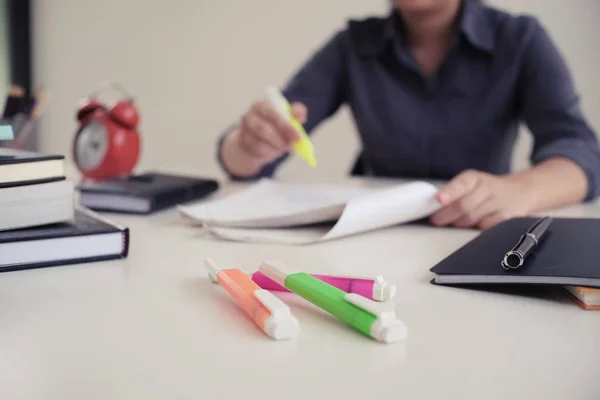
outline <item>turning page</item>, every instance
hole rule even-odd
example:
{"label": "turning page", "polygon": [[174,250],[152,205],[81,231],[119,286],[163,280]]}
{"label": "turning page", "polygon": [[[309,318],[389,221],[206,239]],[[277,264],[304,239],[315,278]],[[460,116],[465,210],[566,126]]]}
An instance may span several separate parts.
{"label": "turning page", "polygon": [[191,205],[178,207],[180,212],[196,222],[211,226],[245,228],[271,228],[288,227],[312,224],[337,220],[341,215],[346,203],[353,198],[372,192],[373,188],[352,188],[340,186],[299,184],[280,182],[269,179],[263,179],[248,188],[232,195],[223,198]]}
{"label": "turning page", "polygon": [[439,205],[435,199],[437,189],[434,185],[424,182],[414,182],[383,189],[367,188],[355,188],[315,185],[301,185],[263,180],[248,189],[225,198],[189,206],[182,206],[178,209],[188,218],[202,225],[214,236],[222,239],[239,241],[290,244],[307,244],[330,240],[421,219],[430,215],[438,209]]}

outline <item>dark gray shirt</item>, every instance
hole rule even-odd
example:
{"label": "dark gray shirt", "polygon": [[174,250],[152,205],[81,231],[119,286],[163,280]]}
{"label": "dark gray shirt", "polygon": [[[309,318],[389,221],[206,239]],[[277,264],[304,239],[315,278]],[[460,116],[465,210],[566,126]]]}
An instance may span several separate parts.
{"label": "dark gray shirt", "polygon": [[[531,161],[535,164],[554,156],[566,157],[579,165],[586,173],[589,183],[588,201],[600,193],[600,148],[594,133],[582,114],[577,93],[565,62],[546,31],[534,17],[514,16],[469,0],[465,0],[458,22],[458,35],[444,63],[433,78],[424,77],[404,41],[403,23],[394,11],[389,17],[349,21],[347,27],[335,35],[296,73],[282,93],[290,100],[304,103],[309,110],[306,128],[309,133],[344,104],[350,106],[363,146],[355,172],[379,176],[424,179],[449,179],[469,168],[496,174],[509,173],[512,154],[520,123],[524,122],[535,137]],[[288,154],[266,166],[254,179],[273,175]]]}

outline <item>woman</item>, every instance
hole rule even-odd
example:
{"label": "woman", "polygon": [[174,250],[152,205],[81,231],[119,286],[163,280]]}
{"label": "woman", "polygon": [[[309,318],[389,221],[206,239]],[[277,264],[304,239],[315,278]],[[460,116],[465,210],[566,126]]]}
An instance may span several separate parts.
{"label": "woman", "polygon": [[[394,0],[390,17],[350,21],[347,28],[337,34],[304,65],[284,90],[286,97],[294,103],[294,112],[309,132],[345,103],[351,108],[362,142],[361,166],[365,173],[378,176],[441,179],[450,181],[439,191],[438,199],[443,207],[430,219],[434,225],[487,229],[506,219],[545,209],[593,199],[600,191],[600,149],[594,134],[581,112],[576,91],[564,61],[547,33],[534,18],[513,16],[470,0]],[[226,171],[235,179],[251,179],[271,175],[285,158],[297,133],[264,102],[258,101],[251,105],[238,126],[219,141],[219,158]],[[520,121],[526,123],[535,138],[531,169],[510,174],[510,161]]]}

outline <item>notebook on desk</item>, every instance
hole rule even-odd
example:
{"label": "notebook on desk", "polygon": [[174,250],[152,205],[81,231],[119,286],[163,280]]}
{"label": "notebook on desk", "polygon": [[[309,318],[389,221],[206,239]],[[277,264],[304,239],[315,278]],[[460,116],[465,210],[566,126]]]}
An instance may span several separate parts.
{"label": "notebook on desk", "polygon": [[87,182],[79,185],[80,196],[79,201],[81,205],[96,211],[102,211],[141,214],[148,214],[191,201],[200,199],[216,191],[219,186],[217,181],[205,178],[152,172],[145,173],[121,178],[115,178],[97,182]]}
{"label": "notebook on desk", "polygon": [[442,285],[509,284],[541,284],[567,286],[577,286],[600,287],[600,219],[566,218],[554,218],[549,230],[532,256],[528,257],[524,265],[517,270],[507,271],[500,265],[505,253],[513,248],[521,236],[538,219],[534,218],[516,218],[504,222],[489,230],[484,232],[433,267],[430,271],[435,274],[434,283]]}
{"label": "notebook on desk", "polygon": [[394,184],[384,188],[378,187],[351,187],[338,185],[308,184],[281,182],[269,179],[264,179],[235,194],[208,202],[179,207],[180,212],[188,219],[202,226],[217,238],[236,241],[272,243],[277,244],[308,244],[331,240],[419,220],[430,215],[440,207],[435,198],[437,187],[429,183],[418,181]]}

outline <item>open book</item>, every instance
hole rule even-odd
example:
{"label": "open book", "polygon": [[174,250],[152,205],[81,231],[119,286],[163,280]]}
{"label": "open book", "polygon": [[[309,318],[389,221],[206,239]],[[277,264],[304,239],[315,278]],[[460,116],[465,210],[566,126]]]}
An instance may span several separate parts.
{"label": "open book", "polygon": [[421,219],[431,214],[439,208],[435,196],[437,189],[434,185],[420,181],[403,184],[388,188],[343,187],[286,183],[263,179],[244,190],[223,198],[191,205],[178,207],[179,211],[190,220],[203,226],[214,236],[227,240],[289,244],[307,244],[335,239]]}

